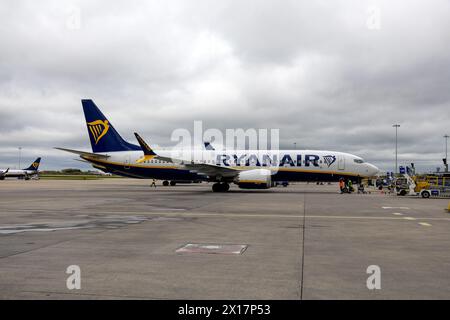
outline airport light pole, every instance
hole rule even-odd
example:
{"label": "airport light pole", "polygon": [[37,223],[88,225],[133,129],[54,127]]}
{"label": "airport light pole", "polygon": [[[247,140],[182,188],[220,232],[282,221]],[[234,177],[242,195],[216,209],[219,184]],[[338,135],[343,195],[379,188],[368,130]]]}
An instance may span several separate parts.
{"label": "airport light pole", "polygon": [[445,168],[445,172],[448,172],[448,141],[449,135],[445,134],[444,136],[445,140],[445,161],[446,159]]}
{"label": "airport light pole", "polygon": [[394,124],[393,127],[395,127],[395,170],[394,174],[395,176],[398,172],[398,128],[401,126],[398,124]]}
{"label": "airport light pole", "polygon": [[21,167],[21,153],[22,147],[18,147],[19,151],[19,165],[18,169],[22,168]]}

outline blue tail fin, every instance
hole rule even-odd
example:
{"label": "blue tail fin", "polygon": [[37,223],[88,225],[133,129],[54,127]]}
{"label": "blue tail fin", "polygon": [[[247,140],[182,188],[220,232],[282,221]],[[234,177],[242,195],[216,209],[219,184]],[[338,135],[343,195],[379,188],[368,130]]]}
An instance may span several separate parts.
{"label": "blue tail fin", "polygon": [[112,125],[98,108],[92,100],[88,99],[89,100],[82,100],[82,103],[91,144],[93,153],[100,152],[124,151],[141,150],[139,146],[129,143],[122,138]]}
{"label": "blue tail fin", "polygon": [[36,171],[38,170],[40,163],[41,159],[40,157],[36,159],[28,168],[22,170]]}

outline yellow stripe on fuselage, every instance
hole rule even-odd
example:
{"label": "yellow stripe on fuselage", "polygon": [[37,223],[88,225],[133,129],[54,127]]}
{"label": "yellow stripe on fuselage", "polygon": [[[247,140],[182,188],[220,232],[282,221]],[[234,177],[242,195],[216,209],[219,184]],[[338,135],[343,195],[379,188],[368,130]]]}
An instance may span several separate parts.
{"label": "yellow stripe on fuselage", "polygon": [[136,163],[142,163],[146,161],[152,160],[155,156],[153,155],[144,155],[144,156],[137,160],[136,159]]}
{"label": "yellow stripe on fuselage", "polygon": [[262,184],[267,184],[267,182],[258,180],[239,180],[239,183],[247,183]]}

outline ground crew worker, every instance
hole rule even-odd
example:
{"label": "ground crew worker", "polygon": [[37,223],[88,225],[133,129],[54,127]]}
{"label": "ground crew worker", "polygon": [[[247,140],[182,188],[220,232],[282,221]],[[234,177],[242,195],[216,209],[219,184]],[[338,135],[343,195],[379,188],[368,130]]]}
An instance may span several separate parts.
{"label": "ground crew worker", "polygon": [[349,193],[353,192],[354,191],[353,186],[352,180],[350,178],[348,181],[348,187]]}
{"label": "ground crew worker", "polygon": [[342,195],[343,192],[344,193],[345,184],[343,178],[340,178],[339,181],[339,187]]}
{"label": "ground crew worker", "polygon": [[155,187],[156,189],[156,181],[154,178],[151,185],[151,187]]}

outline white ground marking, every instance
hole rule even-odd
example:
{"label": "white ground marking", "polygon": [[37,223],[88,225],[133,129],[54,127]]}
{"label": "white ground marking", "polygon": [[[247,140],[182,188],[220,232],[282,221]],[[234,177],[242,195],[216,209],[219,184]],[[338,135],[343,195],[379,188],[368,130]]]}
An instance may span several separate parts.
{"label": "white ground marking", "polygon": [[416,218],[410,217],[405,217],[402,219],[409,220],[416,220]]}
{"label": "white ground marking", "polygon": [[392,215],[402,216],[403,214],[404,213],[395,212],[391,214],[394,214]]}
{"label": "white ground marking", "polygon": [[[188,212],[179,213],[171,212],[114,212],[114,214],[138,214],[141,216],[149,215],[166,216],[172,216],[181,218],[184,217],[219,217],[226,218],[230,217],[239,218],[292,218],[294,219],[299,218],[303,218],[303,215],[272,214],[247,214],[230,212],[228,213]],[[306,215],[306,218],[329,219],[349,219],[372,220],[403,220],[407,217],[397,217],[375,216],[354,216],[332,215]],[[418,217],[416,219],[425,220],[446,221],[450,221],[450,217],[437,218],[433,218],[426,216],[424,217]],[[111,214],[111,212],[97,212],[97,214]],[[416,218],[410,218],[415,220]]]}
{"label": "white ground marking", "polygon": [[383,209],[401,209],[408,210],[411,208],[407,207],[394,207],[386,206],[382,206]]}
{"label": "white ground marking", "polygon": [[419,222],[419,225],[426,226],[426,227],[430,227],[431,225],[431,224],[423,222]]}

